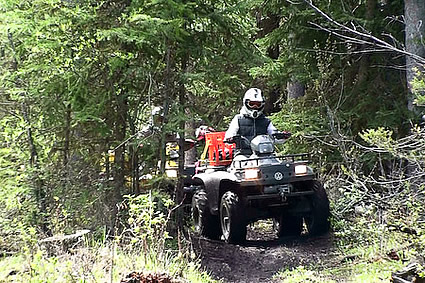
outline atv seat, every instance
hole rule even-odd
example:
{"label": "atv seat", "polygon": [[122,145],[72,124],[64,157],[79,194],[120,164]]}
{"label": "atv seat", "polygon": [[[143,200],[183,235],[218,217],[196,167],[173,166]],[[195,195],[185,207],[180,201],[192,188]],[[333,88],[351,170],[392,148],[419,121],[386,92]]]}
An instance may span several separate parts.
{"label": "atv seat", "polygon": [[206,147],[202,156],[204,160],[208,152],[208,164],[212,166],[225,166],[229,165],[232,161],[233,157],[233,153],[236,146],[235,144],[224,143],[225,132],[213,132],[205,134],[206,142]]}

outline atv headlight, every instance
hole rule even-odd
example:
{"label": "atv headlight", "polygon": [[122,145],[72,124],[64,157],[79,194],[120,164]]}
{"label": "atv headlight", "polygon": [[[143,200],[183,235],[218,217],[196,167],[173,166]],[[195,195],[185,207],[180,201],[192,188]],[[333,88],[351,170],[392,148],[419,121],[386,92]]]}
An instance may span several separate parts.
{"label": "atv headlight", "polygon": [[258,153],[260,154],[273,153],[274,149],[273,146],[274,145],[270,143],[266,143],[264,144],[260,144],[258,147]]}
{"label": "atv headlight", "polygon": [[251,147],[252,151],[258,155],[273,153],[274,151],[273,141],[270,136],[266,135],[260,135],[256,137],[251,141]]}
{"label": "atv headlight", "polygon": [[259,179],[261,175],[260,174],[260,170],[256,169],[246,169],[245,172],[245,179],[246,179],[252,180]]}
{"label": "atv headlight", "polygon": [[307,166],[303,164],[304,165],[296,165],[295,168],[295,174],[296,176],[305,175],[307,174]]}

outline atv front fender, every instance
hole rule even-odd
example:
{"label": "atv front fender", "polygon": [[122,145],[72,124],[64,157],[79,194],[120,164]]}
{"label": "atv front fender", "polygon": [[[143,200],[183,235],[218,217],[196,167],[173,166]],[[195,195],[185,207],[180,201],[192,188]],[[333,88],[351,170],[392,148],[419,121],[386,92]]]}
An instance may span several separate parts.
{"label": "atv front fender", "polygon": [[207,193],[208,206],[212,215],[219,215],[219,206],[221,195],[226,191],[231,190],[232,185],[235,187],[240,185],[236,177],[232,174],[225,171],[215,171],[210,173],[204,173],[196,174],[193,178],[196,183],[202,182],[201,183]]}

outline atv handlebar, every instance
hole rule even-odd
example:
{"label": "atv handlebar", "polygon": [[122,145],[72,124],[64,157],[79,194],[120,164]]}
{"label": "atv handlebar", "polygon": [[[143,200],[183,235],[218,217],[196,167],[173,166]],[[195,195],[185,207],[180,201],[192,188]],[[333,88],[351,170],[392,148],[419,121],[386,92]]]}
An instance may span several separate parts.
{"label": "atv handlebar", "polygon": [[282,131],[284,132],[280,132],[272,134],[273,138],[280,140],[281,139],[286,139],[290,138],[292,134],[291,133],[287,131]]}
{"label": "atv handlebar", "polygon": [[228,139],[224,140],[224,144],[225,143],[233,144],[234,143],[238,145],[240,144],[242,140],[244,140],[249,143],[250,143],[249,139],[244,136],[239,135],[235,135],[237,136],[234,136]]}
{"label": "atv handlebar", "polygon": [[[223,141],[225,143],[232,144],[236,144],[237,147],[240,147],[242,140],[246,141],[249,145],[250,143],[250,142],[246,137],[239,135],[237,135]],[[284,132],[278,132],[270,135],[276,140],[285,140],[290,138],[292,134],[291,133],[287,131],[282,131]]]}

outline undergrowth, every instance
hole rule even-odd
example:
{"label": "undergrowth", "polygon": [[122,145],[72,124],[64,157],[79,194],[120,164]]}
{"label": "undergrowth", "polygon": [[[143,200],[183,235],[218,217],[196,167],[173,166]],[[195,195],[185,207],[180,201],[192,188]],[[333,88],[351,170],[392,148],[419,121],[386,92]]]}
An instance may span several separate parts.
{"label": "undergrowth", "polygon": [[142,255],[125,252],[123,250],[112,245],[104,245],[96,247],[87,247],[76,250],[72,253],[67,253],[55,256],[50,256],[41,250],[37,250],[33,255],[23,254],[12,256],[5,258],[0,261],[0,282],[119,282],[130,273],[134,271],[149,273],[164,273],[183,282],[214,282],[206,272],[200,271],[200,265],[195,261],[189,260],[175,253],[170,252],[165,257],[160,260],[153,260]]}
{"label": "undergrowth", "polygon": [[121,205],[121,219],[127,223],[121,223],[125,228],[119,230],[112,239],[96,239],[92,237],[86,238],[83,244],[74,243],[54,242],[54,248],[46,244],[42,245],[37,240],[33,228],[28,232],[26,244],[22,247],[21,252],[14,255],[5,257],[0,260],[0,282],[119,282],[133,271],[145,273],[151,273],[166,274],[177,281],[182,282],[215,282],[206,272],[201,270],[200,265],[194,254],[186,244],[173,235],[168,234],[167,230],[173,225],[170,220],[175,204],[166,196],[150,191],[137,196],[127,196],[125,201]]}
{"label": "undergrowth", "polygon": [[337,145],[342,154],[340,162],[335,164],[328,174],[322,177],[326,180],[326,188],[331,201],[333,235],[335,239],[336,255],[334,261],[327,264],[325,268],[321,266],[300,266],[294,269],[281,270],[276,276],[284,282],[389,282],[393,275],[407,266],[414,265],[413,276],[418,280],[424,279],[425,258],[423,252],[425,248],[425,214],[423,208],[425,201],[425,128],[413,126],[409,135],[397,140],[392,131],[384,128],[372,129],[360,133],[361,142],[357,142],[342,136],[331,144]]}

